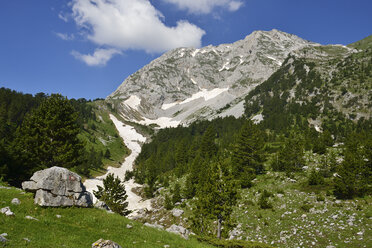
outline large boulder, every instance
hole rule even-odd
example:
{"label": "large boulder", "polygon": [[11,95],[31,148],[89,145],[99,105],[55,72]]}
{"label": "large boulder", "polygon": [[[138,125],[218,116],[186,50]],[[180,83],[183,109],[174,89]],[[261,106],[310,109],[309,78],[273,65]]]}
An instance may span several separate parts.
{"label": "large boulder", "polygon": [[68,170],[69,169],[58,167],[53,167],[35,172],[31,179],[22,183],[22,188],[27,191],[36,192],[34,202],[41,206],[49,206],[53,207],[68,206],[91,207],[93,203],[91,193],[87,192],[81,181],[81,177],[77,174]]}

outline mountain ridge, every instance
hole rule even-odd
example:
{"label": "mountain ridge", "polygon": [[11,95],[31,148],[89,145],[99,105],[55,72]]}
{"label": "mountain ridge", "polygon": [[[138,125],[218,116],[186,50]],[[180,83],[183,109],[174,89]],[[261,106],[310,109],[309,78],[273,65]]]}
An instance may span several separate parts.
{"label": "mountain ridge", "polygon": [[326,64],[331,60],[343,59],[359,51],[355,46],[333,45],[323,45],[305,40],[295,35],[274,29],[270,31],[255,31],[241,40],[228,44],[223,44],[216,46],[211,45],[197,49],[191,48],[178,48],[167,52],[130,76],[110,95],[106,99],[125,119],[142,124],[161,128],[182,125],[187,125],[196,120],[230,116],[241,117],[244,113],[244,97],[256,87],[264,82],[274,73],[281,68],[286,59],[291,56],[321,63],[331,70],[325,72],[331,76],[333,69]]}

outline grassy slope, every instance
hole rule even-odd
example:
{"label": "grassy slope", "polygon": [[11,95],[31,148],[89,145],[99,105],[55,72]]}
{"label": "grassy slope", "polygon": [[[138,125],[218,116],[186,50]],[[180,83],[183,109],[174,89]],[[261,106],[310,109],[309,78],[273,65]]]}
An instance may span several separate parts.
{"label": "grassy slope", "polygon": [[[0,188],[0,208],[10,206],[11,210],[15,213],[15,217],[10,217],[0,214],[0,233],[7,233],[8,242],[6,247],[38,247],[42,248],[53,247],[65,247],[74,248],[91,247],[92,243],[101,238],[115,241],[123,247],[164,247],[164,245],[170,245],[170,247],[188,247],[193,248],[210,246],[199,242],[194,239],[186,240],[177,235],[147,227],[116,214],[110,214],[105,211],[97,209],[71,208],[43,208],[33,204],[32,194],[24,192],[14,188],[8,189]],[[21,200],[21,204],[17,206],[11,204],[11,200],[16,197]],[[40,221],[24,219],[28,215],[36,218]],[[133,225],[131,229],[126,228],[127,224]],[[25,241],[24,238],[28,238],[30,242]],[[61,218],[57,218],[56,215],[61,215]]]}
{"label": "grassy slope", "polygon": [[110,158],[104,158],[103,160],[104,168],[99,170],[91,170],[91,175],[94,177],[105,173],[105,168],[109,166],[118,167],[130,153],[129,149],[125,145],[122,139],[118,134],[114,124],[112,122],[109,117],[110,112],[103,101],[96,101],[90,104],[94,104],[94,110],[96,114],[96,121],[90,120],[86,125],[87,128],[79,135],[80,139],[84,140],[88,149],[93,148],[98,151],[102,151],[103,154],[105,154],[106,149],[109,149],[111,156]]}
{"label": "grassy slope", "polygon": [[361,40],[356,42],[349,45],[347,46],[352,47],[358,49],[364,50],[369,48],[372,47],[372,35],[369,36]]}

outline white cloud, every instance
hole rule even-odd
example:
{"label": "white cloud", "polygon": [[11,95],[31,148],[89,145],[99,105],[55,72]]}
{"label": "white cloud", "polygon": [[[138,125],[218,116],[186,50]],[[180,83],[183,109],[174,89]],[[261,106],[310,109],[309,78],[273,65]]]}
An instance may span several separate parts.
{"label": "white cloud", "polygon": [[74,40],[75,37],[74,34],[60,33],[56,32],[55,35],[63,40],[70,41],[70,40]]}
{"label": "white cloud", "polygon": [[122,53],[118,50],[114,49],[96,49],[93,54],[94,55],[86,54],[88,55],[82,54],[76,51],[72,51],[71,53],[75,58],[80,60],[86,63],[87,65],[92,66],[103,66],[116,54],[120,54]]}
{"label": "white cloud", "polygon": [[58,17],[65,22],[68,22],[68,17],[62,13],[60,13],[59,12]]}
{"label": "white cloud", "polygon": [[[178,47],[201,47],[201,37],[205,34],[205,31],[187,21],[183,20],[178,21],[176,26],[172,27],[167,26],[162,22],[163,16],[148,0],[74,0],[71,2],[72,10],[72,16],[77,25],[85,31],[86,38],[98,45],[112,48],[116,51],[124,51],[129,49],[140,50],[144,50],[149,53],[163,52]],[[83,55],[77,57],[88,56],[92,57],[85,57],[90,59],[97,56]]]}
{"label": "white cloud", "polygon": [[243,4],[244,3],[240,0],[161,0],[163,1],[177,5],[178,7],[179,8],[183,10],[187,10],[191,13],[196,14],[207,14],[212,12],[214,8],[218,7],[225,8],[232,12],[238,10]]}

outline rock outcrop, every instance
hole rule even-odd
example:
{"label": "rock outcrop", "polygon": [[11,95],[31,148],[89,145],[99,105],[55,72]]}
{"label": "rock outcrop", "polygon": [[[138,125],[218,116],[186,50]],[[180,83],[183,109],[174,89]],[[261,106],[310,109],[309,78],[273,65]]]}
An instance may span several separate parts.
{"label": "rock outcrop", "polygon": [[122,248],[121,246],[114,242],[110,240],[106,240],[100,239],[99,240],[95,242],[92,244],[92,248]]}
{"label": "rock outcrop", "polygon": [[36,192],[34,202],[41,206],[59,207],[64,206],[71,206],[88,207],[92,206],[92,197],[91,193],[87,192],[81,181],[81,177],[77,174],[72,172],[65,168],[57,167],[54,167],[35,172],[31,179],[22,183],[22,188],[27,191]]}
{"label": "rock outcrop", "polygon": [[173,225],[166,229],[167,232],[178,234],[182,236],[183,238],[188,239],[189,235],[190,235],[190,231],[183,227],[178,225],[173,224]]}

